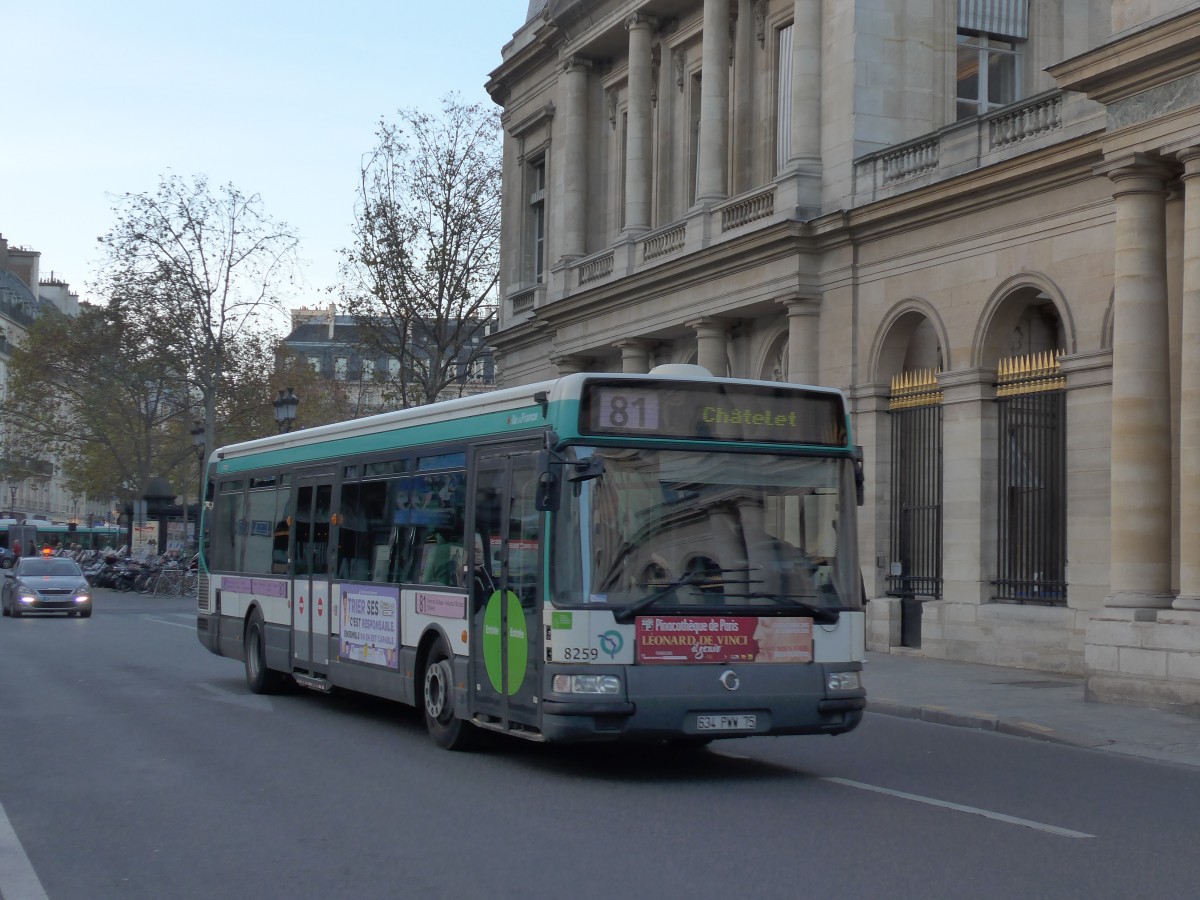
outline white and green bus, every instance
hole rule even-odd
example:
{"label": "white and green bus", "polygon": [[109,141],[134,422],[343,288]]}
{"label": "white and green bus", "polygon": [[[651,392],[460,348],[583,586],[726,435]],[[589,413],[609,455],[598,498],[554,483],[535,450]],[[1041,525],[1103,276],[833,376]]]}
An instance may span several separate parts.
{"label": "white and green bus", "polygon": [[863,711],[864,612],[855,538],[862,469],[843,395],[838,390],[715,377],[695,366],[662,366],[647,375],[587,373],[223,447],[208,462],[197,636],[212,653],[242,660],[251,691],[273,692],[293,682],[321,691],[344,687],[421,707],[431,736],[443,748],[463,749],[484,729],[541,741],[665,740],[683,745],[751,735],[839,734],[857,727]]}

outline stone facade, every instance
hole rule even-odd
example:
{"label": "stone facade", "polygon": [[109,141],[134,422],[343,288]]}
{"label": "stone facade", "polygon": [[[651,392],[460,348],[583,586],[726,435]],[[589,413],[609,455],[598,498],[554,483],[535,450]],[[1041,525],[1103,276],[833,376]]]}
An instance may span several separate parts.
{"label": "stone facade", "polygon": [[[869,646],[885,650],[907,643],[929,656],[1087,674],[1095,697],[1192,705],[1200,702],[1200,644],[1192,617],[1200,602],[1200,179],[1200,3],[996,0],[991,10],[1006,33],[982,35],[1009,54],[1008,102],[963,116],[963,93],[981,76],[960,53],[964,10],[953,0],[901,3],[890,0],[547,0],[513,37],[487,87],[503,111],[506,138],[501,327],[493,337],[507,385],[574,371],[643,371],[661,362],[696,362],[719,374],[837,385],[851,397],[869,479],[858,539],[869,596]],[[919,452],[906,443],[899,386],[923,371],[935,375],[936,424]],[[903,490],[920,452],[937,462],[933,498],[919,511]],[[931,551],[918,564],[911,541]],[[932,524],[916,535],[918,511]]]}

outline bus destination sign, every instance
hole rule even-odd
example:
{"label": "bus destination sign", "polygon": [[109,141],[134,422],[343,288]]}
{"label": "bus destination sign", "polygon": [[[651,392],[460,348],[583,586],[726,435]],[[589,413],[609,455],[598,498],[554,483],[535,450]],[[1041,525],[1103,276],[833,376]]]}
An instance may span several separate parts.
{"label": "bus destination sign", "polygon": [[583,392],[580,420],[581,434],[610,434],[819,445],[844,445],[847,436],[839,396],[793,388],[750,385],[714,385],[701,382],[649,383],[635,380],[588,381]]}

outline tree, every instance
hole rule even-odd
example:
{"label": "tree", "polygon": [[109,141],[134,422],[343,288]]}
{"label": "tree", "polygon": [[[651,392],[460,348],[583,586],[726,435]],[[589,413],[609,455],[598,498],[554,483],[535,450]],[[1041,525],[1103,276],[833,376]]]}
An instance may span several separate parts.
{"label": "tree", "polygon": [[376,133],[378,142],[361,164],[352,247],[342,251],[340,294],[344,308],[353,316],[367,347],[400,363],[396,372],[389,374],[397,404],[403,407],[435,401],[472,368],[486,348],[482,339],[495,315],[494,291],[498,282],[501,198],[501,135],[498,112],[478,104],[465,105],[453,94],[443,99],[440,119],[414,110],[401,111],[399,124],[381,120]]}
{"label": "tree", "polygon": [[44,453],[60,458],[71,490],[94,497],[120,497],[126,501],[137,499],[150,476],[169,470],[183,455],[172,448],[166,429],[171,421],[185,415],[190,404],[184,380],[176,370],[164,365],[153,348],[122,319],[118,307],[83,305],[78,318],[48,312],[29,327],[26,339],[13,351],[9,367],[9,387],[2,411],[9,450],[29,459]]}
{"label": "tree", "polygon": [[163,367],[178,374],[185,383],[188,397],[198,406],[206,437],[206,451],[214,447],[220,400],[238,366],[237,354],[263,337],[257,330],[268,312],[281,307],[278,292],[292,277],[298,238],[287,226],[266,216],[259,195],[246,195],[229,183],[212,193],[204,176],[196,176],[189,182],[175,176],[162,177],[155,193],[121,195],[114,207],[116,225],[100,239],[107,253],[101,281],[111,307],[149,343]]}

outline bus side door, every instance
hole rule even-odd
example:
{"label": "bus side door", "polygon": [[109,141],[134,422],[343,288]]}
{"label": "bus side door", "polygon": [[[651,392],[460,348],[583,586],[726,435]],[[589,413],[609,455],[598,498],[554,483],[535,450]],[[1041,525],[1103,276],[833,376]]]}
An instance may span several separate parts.
{"label": "bus side door", "polygon": [[476,482],[468,529],[470,553],[472,628],[471,651],[471,684],[475,686],[474,711],[503,721],[535,726],[539,725],[539,677],[542,648],[540,572],[541,568],[541,514],[535,507],[537,481],[536,450],[527,447],[481,450],[475,469]]}
{"label": "bus side door", "polygon": [[330,540],[333,486],[330,482],[300,479],[298,487],[293,527],[292,557],[294,564],[292,592],[293,640],[293,662],[299,668],[307,668],[309,664],[325,665],[329,662],[330,608]]}

